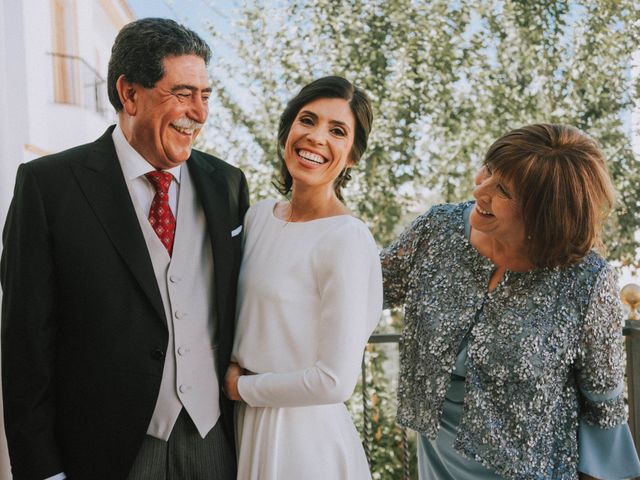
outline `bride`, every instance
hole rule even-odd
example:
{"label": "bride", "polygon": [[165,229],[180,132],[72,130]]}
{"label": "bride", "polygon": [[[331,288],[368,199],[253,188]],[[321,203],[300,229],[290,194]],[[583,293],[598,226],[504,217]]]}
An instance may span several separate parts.
{"label": "bride", "polygon": [[365,93],[343,78],[333,76],[319,79],[307,85],[288,104],[280,119],[278,139],[281,174],[280,191],[291,200],[265,200],[252,206],[245,217],[245,244],[239,280],[237,329],[233,353],[234,363],[230,366],[225,379],[225,391],[231,399],[240,401],[237,407],[238,480],[328,479],[337,480],[370,479],[369,469],[359,437],[344,403],[351,395],[357,381],[364,346],[377,323],[382,309],[381,271],[377,246],[365,224],[354,217],[342,202],[341,189],[349,179],[349,169],[358,162],[365,150],[372,121],[371,106]]}

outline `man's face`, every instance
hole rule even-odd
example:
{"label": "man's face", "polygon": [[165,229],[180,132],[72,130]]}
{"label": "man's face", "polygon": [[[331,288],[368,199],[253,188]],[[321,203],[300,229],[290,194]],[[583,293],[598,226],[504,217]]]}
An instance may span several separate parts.
{"label": "man's face", "polygon": [[195,55],[167,56],[163,61],[165,75],[150,89],[135,85],[134,111],[130,115],[130,129],[125,133],[129,142],[150,164],[159,169],[167,169],[179,165],[190,157],[192,145],[204,124],[208,114],[208,99],[211,93],[205,62],[201,57]]}

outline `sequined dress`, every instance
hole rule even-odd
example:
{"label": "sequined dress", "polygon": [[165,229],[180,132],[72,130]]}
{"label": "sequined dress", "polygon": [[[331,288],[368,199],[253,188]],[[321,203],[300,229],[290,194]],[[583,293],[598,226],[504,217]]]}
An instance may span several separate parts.
{"label": "sequined dress", "polygon": [[[640,473],[640,465],[630,440],[622,391],[623,367],[621,316],[614,274],[606,262],[593,253],[571,268],[539,270],[521,274],[507,271],[499,285],[490,294],[485,291],[494,266],[468,243],[467,219],[472,203],[437,206],[417,219],[401,237],[382,254],[386,304],[405,305],[405,324],[401,346],[398,422],[420,433],[419,458],[422,478],[444,480],[497,479],[577,479],[578,468],[600,478],[625,478]],[[598,450],[615,440],[615,449]],[[607,457],[619,447],[624,453]]]}
{"label": "sequined dress", "polygon": [[251,207],[245,218],[245,243],[238,290],[238,318],[233,357],[244,367],[257,374],[241,376],[238,386],[241,397],[246,401],[237,406],[238,480],[366,480],[371,478],[360,439],[344,403],[352,394],[359,375],[363,349],[380,317],[382,306],[382,279],[377,246],[365,225],[353,217],[344,215],[297,223],[288,223],[273,216],[274,200],[265,200]]}
{"label": "sequined dress", "polygon": [[[462,414],[464,402],[464,386],[466,371],[465,365],[468,343],[464,340],[457,358],[452,375],[451,384],[445,397],[439,430],[436,439],[432,440],[422,434],[418,437],[418,460],[419,478],[423,480],[500,480],[504,478],[477,461],[469,459],[459,454],[453,446]],[[578,445],[579,451],[578,470],[600,479],[616,480],[634,478],[640,475],[640,462],[637,456],[629,428],[627,422],[607,430],[580,420],[578,431]],[[610,398],[615,396],[616,392],[612,390],[606,397]]]}

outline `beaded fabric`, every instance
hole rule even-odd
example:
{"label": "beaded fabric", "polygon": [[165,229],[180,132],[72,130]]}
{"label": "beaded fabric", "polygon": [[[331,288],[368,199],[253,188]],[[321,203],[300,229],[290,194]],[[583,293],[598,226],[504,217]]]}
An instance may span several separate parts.
{"label": "beaded fabric", "polygon": [[594,252],[569,267],[537,270],[524,273],[507,271],[498,286],[490,293],[487,288],[494,267],[490,260],[480,255],[465,237],[464,214],[474,203],[438,205],[415,220],[396,242],[381,253],[386,307],[405,306],[405,322],[401,340],[397,422],[433,439],[437,434],[444,399],[459,346],[467,332],[469,343],[463,414],[454,446],[459,451],[508,479],[576,479],[578,462],[577,433],[579,416],[590,423],[604,428],[616,426],[626,420],[626,408],[622,392],[608,401],[590,401],[578,392],[588,392],[591,399],[618,389],[623,381],[624,354],[621,329],[622,313],[617,293],[616,277],[611,267]]}

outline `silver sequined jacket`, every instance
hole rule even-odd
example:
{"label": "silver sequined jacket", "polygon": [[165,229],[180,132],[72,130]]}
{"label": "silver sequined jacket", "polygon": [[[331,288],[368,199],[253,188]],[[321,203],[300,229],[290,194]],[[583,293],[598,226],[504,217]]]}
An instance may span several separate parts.
{"label": "silver sequined jacket", "polygon": [[[470,330],[463,414],[454,447],[509,480],[576,479],[578,458],[577,435],[579,417],[599,427],[613,427],[626,420],[626,409],[622,392],[624,354],[621,327],[622,314],[617,294],[616,277],[610,266],[594,252],[578,263],[566,268],[543,269],[525,273],[507,272],[494,291],[487,293],[487,287],[494,265],[473,248],[465,236],[464,213],[471,203],[436,206],[415,220],[399,239],[382,253],[385,300],[387,307],[405,305],[405,323],[402,335],[397,422],[432,438],[436,437],[444,399],[459,346],[466,333]],[[592,399],[613,391],[621,392],[608,401],[591,401],[579,392],[589,393]]]}

